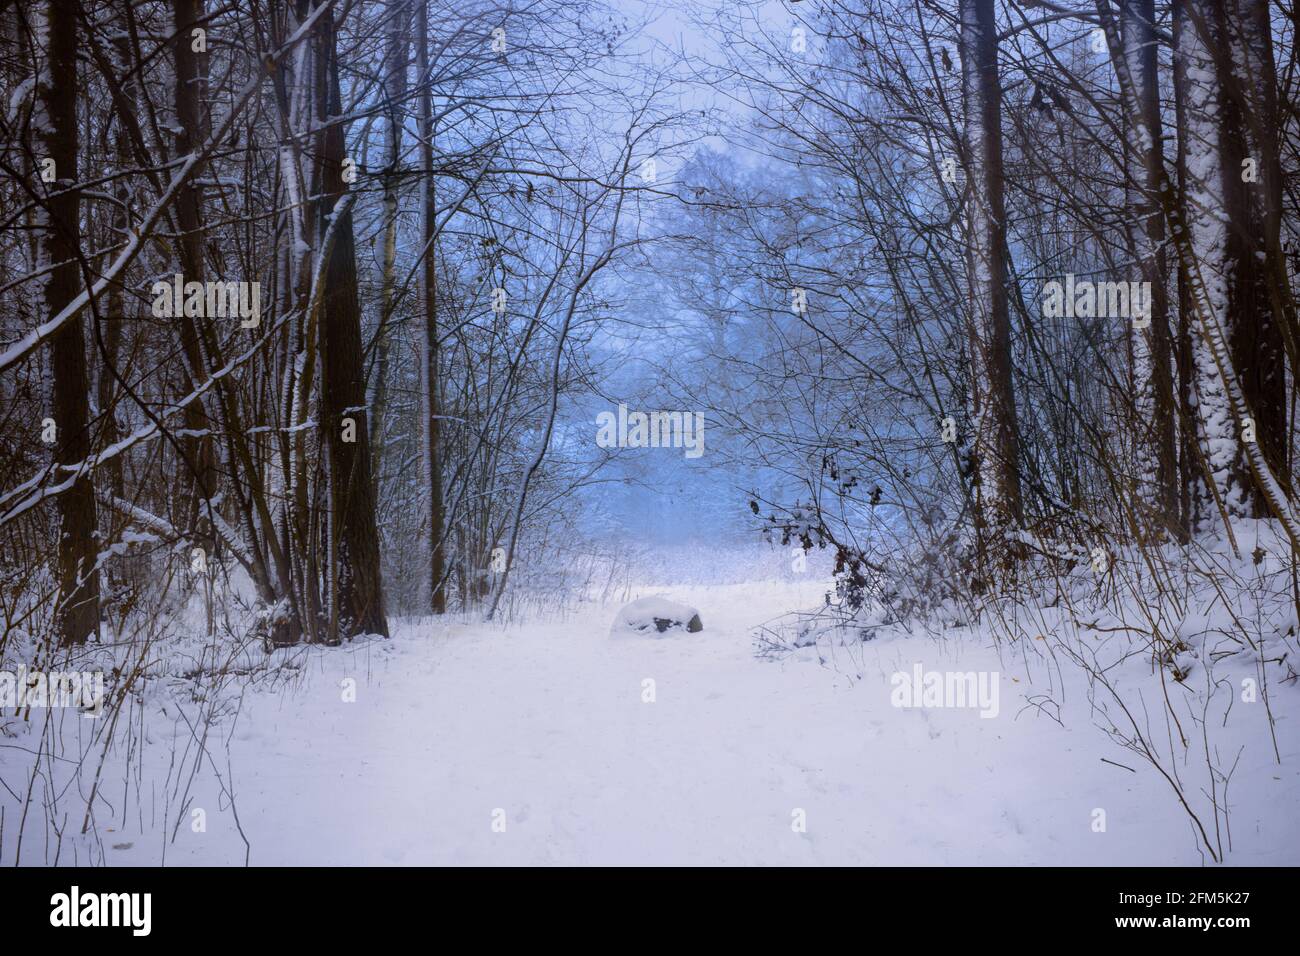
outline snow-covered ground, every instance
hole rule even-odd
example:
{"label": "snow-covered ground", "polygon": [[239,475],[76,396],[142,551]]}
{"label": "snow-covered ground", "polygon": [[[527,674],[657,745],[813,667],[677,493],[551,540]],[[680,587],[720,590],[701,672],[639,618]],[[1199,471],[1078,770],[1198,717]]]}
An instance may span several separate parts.
{"label": "snow-covered ground", "polygon": [[[240,864],[246,857],[235,814],[256,864],[1200,864],[1191,825],[1168,782],[1095,726],[1081,679],[1019,652],[1006,658],[967,631],[943,640],[887,634],[854,647],[815,645],[773,660],[756,657],[753,628],[793,607],[817,606],[824,586],[812,581],[673,588],[668,595],[700,609],[704,631],[611,640],[610,627],[620,605],[592,606],[563,622],[516,627],[400,621],[392,639],[297,652],[303,669],[291,688],[248,690],[237,719],[219,723],[208,746],[214,757],[187,785],[192,801],[180,815],[184,789],[158,785],[188,735],[156,710],[146,716],[152,756],[131,774],[128,820],[99,820],[99,840],[109,864],[157,864],[177,818],[182,820],[165,852],[167,864]],[[1247,746],[1230,781],[1231,864],[1300,864],[1300,760],[1291,687],[1273,699],[1282,764],[1273,761],[1262,707],[1239,706],[1232,715]],[[923,670],[999,672],[997,717],[969,708],[904,708],[891,705],[891,674]],[[125,782],[108,770],[104,792],[119,807]],[[11,787],[21,780],[12,747],[0,761]],[[1180,771],[1192,791],[1207,773],[1193,761]],[[49,847],[31,835],[24,857],[35,863]],[[7,862],[13,853],[14,804],[0,793],[8,808]],[[212,769],[235,796],[233,812]],[[195,809],[204,811],[206,828],[195,833]],[[1030,705],[1047,693],[1051,706]]]}

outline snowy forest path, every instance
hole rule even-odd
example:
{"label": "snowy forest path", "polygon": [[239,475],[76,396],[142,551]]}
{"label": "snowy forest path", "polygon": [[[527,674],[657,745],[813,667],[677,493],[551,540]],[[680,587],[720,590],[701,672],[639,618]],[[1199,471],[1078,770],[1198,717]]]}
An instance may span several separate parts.
{"label": "snowy forest path", "polygon": [[[252,864],[794,864],[1149,863],[1163,851],[1168,863],[1199,863],[1186,822],[1152,771],[1133,773],[1100,758],[1139,765],[1088,721],[1085,695],[1072,690],[1073,718],[1063,726],[1026,705],[1023,678],[978,641],[890,637],[832,651],[807,648],[774,661],[756,658],[752,629],[783,611],[820,604],[820,584],[772,583],[667,589],[670,596],[700,608],[705,630],[659,639],[609,636],[618,604],[584,608],[567,621],[506,627],[424,620],[399,622],[393,637],[311,655],[300,688],[284,694],[248,694],[230,747],[234,790]],[[892,707],[890,675],[918,664],[928,668],[1003,671],[999,717],[985,720],[974,710]],[[242,862],[243,848],[230,813],[209,811],[207,833],[181,828],[167,862]],[[145,839],[109,862],[155,861],[158,843]],[[1108,813],[1108,832],[1094,833],[1091,813],[1098,806]],[[196,806],[224,807],[215,791],[198,792]]]}

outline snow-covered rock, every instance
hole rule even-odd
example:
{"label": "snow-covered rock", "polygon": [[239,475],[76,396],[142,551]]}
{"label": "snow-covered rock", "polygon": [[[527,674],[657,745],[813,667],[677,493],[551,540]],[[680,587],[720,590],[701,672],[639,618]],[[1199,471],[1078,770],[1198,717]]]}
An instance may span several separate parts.
{"label": "snow-covered rock", "polygon": [[699,612],[692,607],[658,595],[639,599],[628,604],[619,613],[610,632],[615,636],[625,634],[656,636],[676,631],[693,632],[701,631],[703,627]]}

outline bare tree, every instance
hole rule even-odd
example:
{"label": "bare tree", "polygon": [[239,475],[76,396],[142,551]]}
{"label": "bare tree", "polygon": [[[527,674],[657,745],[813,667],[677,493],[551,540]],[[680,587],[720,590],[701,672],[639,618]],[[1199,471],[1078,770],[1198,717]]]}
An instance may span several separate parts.
{"label": "bare tree", "polygon": [[[437,194],[434,161],[435,124],[433,119],[431,85],[422,81],[419,96],[420,165],[424,176],[420,206],[423,261],[420,276],[420,294],[424,317],[419,353],[419,374],[422,444],[420,459],[426,486],[429,608],[434,615],[444,613],[447,605],[447,589],[444,544],[445,527],[440,430],[441,403],[440,398],[437,254],[436,236]],[[421,78],[429,77],[429,47],[431,42],[428,0],[418,0],[418,68]]]}
{"label": "bare tree", "polygon": [[327,256],[321,305],[320,336],[321,370],[321,440],[324,447],[327,489],[326,572],[331,580],[327,643],[337,643],[362,632],[388,636],[380,570],[365,379],[363,374],[361,324],[351,206],[344,201],[345,133],[340,94],[338,56],[332,11],[322,17],[318,37],[317,79],[324,86],[317,98],[318,109],[321,200],[318,209],[318,235],[323,246],[327,232],[334,231],[332,246],[320,253]]}
{"label": "bare tree", "polygon": [[[77,5],[75,0],[44,0],[38,14],[41,24],[37,35],[46,38],[46,47],[36,54],[44,59],[37,77],[35,134],[39,177],[45,189],[37,214],[37,268],[46,272],[42,300],[46,315],[59,315],[77,295],[81,253],[80,190],[78,183],[78,132]],[[52,411],[57,433],[56,460],[77,477],[59,497],[57,630],[65,644],[82,644],[99,626],[97,549],[95,545],[96,505],[91,475],[84,465],[92,446],[89,424],[88,378],[83,321],[79,316],[63,324],[51,337]]]}
{"label": "bare tree", "polygon": [[1131,389],[1134,397],[1136,482],[1144,515],[1152,530],[1182,535],[1177,477],[1175,388],[1172,367],[1172,342],[1170,330],[1164,220],[1161,188],[1164,174],[1163,131],[1159,105],[1158,46],[1154,0],[1125,0],[1120,9],[1121,56],[1116,60],[1127,74],[1120,86],[1127,92],[1132,140],[1125,154],[1131,241],[1141,278],[1151,289],[1146,328],[1130,327]]}
{"label": "bare tree", "polygon": [[998,70],[998,39],[993,0],[962,0],[959,8],[964,118],[963,158],[967,176],[966,210],[968,303],[970,314],[971,409],[976,480],[977,522],[987,546],[989,535],[998,535],[1023,523],[1019,462],[1019,434],[1012,372],[1006,260],[1007,250],[1003,176],[1001,86]]}

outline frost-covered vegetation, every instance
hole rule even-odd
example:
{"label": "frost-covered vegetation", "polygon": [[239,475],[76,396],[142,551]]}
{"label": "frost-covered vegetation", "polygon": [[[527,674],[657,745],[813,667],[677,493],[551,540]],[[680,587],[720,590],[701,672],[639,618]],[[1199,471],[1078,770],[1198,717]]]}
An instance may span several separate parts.
{"label": "frost-covered vegetation", "polygon": [[[304,0],[284,2],[37,0],[0,17],[0,751],[0,862],[1298,862],[1299,858],[1300,483],[1295,480],[1299,142],[1295,18],[1268,0],[1100,0],[1096,3],[864,0]],[[95,675],[99,698],[55,702],[69,675]],[[447,833],[424,834],[415,818],[429,800],[446,807]]]}

